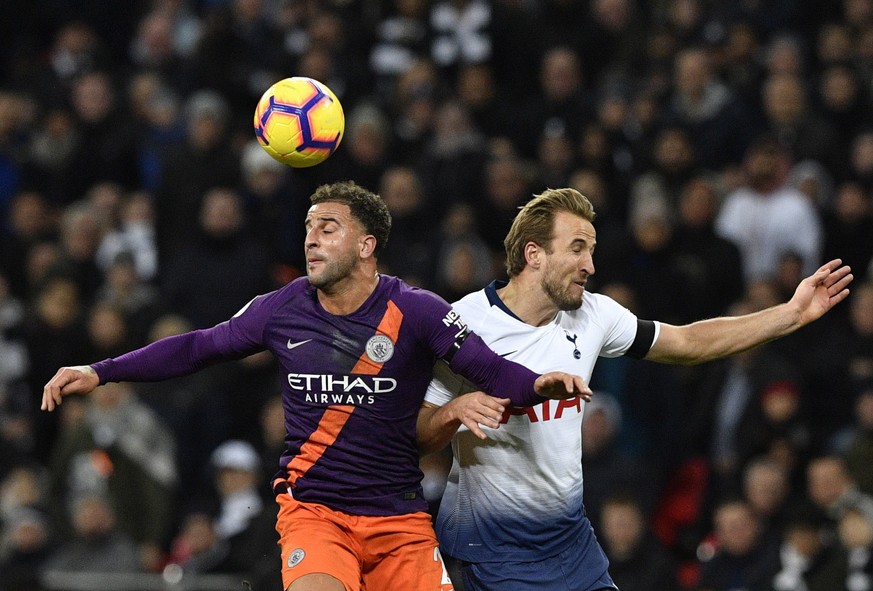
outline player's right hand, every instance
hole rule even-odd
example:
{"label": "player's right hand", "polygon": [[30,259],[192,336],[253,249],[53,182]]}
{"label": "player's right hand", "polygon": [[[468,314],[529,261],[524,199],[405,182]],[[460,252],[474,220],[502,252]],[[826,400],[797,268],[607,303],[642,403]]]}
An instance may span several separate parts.
{"label": "player's right hand", "polygon": [[87,394],[94,390],[99,384],[99,378],[94,369],[88,366],[61,367],[54,376],[44,387],[41,406],[41,410],[51,412],[62,403],[63,396],[74,394]]}
{"label": "player's right hand", "polygon": [[562,400],[576,397],[580,397],[590,403],[593,394],[591,389],[587,385],[581,377],[563,372],[556,371],[543,374],[535,381],[534,387],[537,394],[545,398]]}

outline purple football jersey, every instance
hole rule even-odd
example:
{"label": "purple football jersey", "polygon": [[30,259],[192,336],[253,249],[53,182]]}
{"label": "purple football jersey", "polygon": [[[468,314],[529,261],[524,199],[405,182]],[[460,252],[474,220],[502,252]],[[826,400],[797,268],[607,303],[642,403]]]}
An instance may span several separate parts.
{"label": "purple football jersey", "polygon": [[348,513],[362,515],[393,515],[425,510],[415,437],[417,416],[430,380],[435,359],[444,357],[456,371],[484,389],[507,397],[520,407],[543,401],[533,389],[536,374],[493,353],[476,334],[469,334],[461,318],[443,299],[428,291],[413,288],[394,277],[382,275],[377,287],[355,313],[339,316],[324,310],[307,278],[300,278],[276,291],[256,297],[231,319],[214,327],[163,339],[137,350],[93,364],[102,384],[111,381],[156,381],[190,373],[217,361],[238,359],[268,348],[279,361],[287,437],[279,472],[272,482],[275,491],[289,491],[299,501],[319,503]]}
{"label": "purple football jersey", "polygon": [[413,289],[398,279],[383,275],[375,291],[356,312],[343,317],[328,313],[320,306],[315,290],[306,279],[298,280],[274,293],[257,298],[229,323],[240,338],[261,343],[275,354],[282,369],[282,386],[287,432],[287,447],[273,488],[290,487],[294,498],[304,502],[317,502],[352,514],[383,515],[425,510],[415,439],[416,418],[430,379],[435,358],[445,353],[454,341],[459,327],[441,322],[451,311],[449,305],[426,292]]}

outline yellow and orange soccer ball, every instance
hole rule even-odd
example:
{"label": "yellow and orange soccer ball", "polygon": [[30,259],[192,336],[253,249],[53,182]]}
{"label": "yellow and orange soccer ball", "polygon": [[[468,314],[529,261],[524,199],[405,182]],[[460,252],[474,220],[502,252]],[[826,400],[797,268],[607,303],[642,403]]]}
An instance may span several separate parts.
{"label": "yellow and orange soccer ball", "polygon": [[325,161],[340,145],[344,133],[345,119],[342,107],[336,95],[323,83],[308,77],[292,77],[278,81],[266,90],[258,102],[254,116],[255,134],[260,144],[267,153],[279,162],[297,168],[311,167]]}

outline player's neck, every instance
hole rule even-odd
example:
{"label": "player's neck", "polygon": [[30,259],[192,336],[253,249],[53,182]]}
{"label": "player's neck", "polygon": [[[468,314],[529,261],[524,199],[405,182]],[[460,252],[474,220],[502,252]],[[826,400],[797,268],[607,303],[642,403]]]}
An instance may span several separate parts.
{"label": "player's neck", "polygon": [[361,268],[347,277],[326,289],[317,289],[318,301],[326,311],[335,315],[348,315],[358,310],[376,288],[379,282],[379,277],[374,268]]}
{"label": "player's neck", "polygon": [[527,324],[534,326],[543,326],[551,322],[556,316],[558,309],[546,295],[538,283],[531,282],[520,276],[516,276],[510,280],[506,286],[496,291],[498,295],[506,306],[520,319]]}

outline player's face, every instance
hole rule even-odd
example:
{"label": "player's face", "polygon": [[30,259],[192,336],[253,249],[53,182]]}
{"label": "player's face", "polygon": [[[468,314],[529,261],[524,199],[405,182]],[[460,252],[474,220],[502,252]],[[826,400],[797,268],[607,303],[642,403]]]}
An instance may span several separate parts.
{"label": "player's face", "polygon": [[352,215],[348,205],[332,202],[323,202],[312,206],[308,212],[305,224],[307,232],[305,240],[305,251],[307,275],[312,285],[323,290],[328,290],[342,280],[349,278],[359,261],[360,241],[363,236],[362,228]]}
{"label": "player's face", "polygon": [[578,309],[581,305],[587,280],[595,271],[592,257],[596,243],[596,235],[593,225],[585,219],[566,212],[560,212],[555,216],[554,229],[554,237],[551,244],[551,252],[545,255],[541,285],[544,292],[558,309],[566,311]]}

